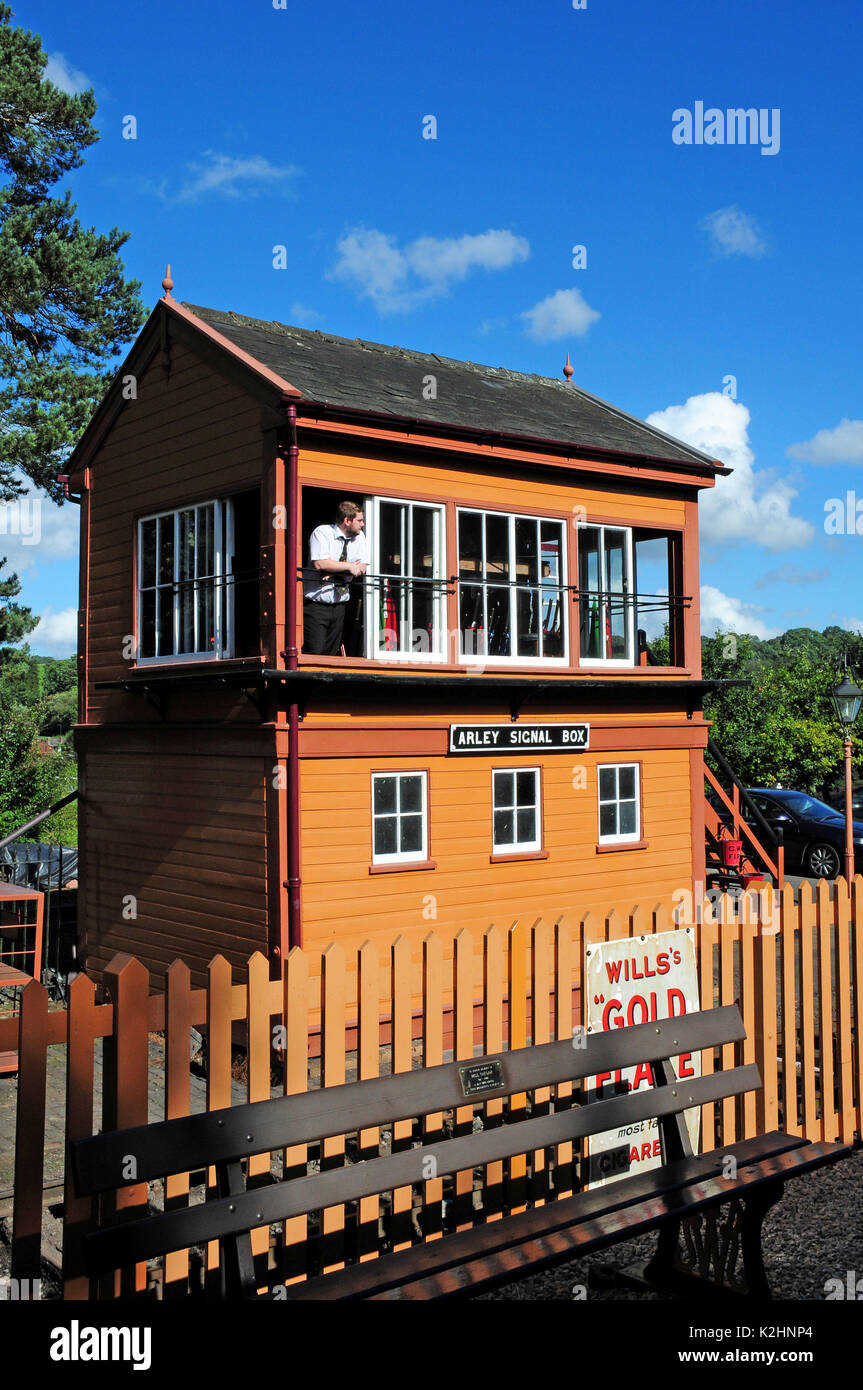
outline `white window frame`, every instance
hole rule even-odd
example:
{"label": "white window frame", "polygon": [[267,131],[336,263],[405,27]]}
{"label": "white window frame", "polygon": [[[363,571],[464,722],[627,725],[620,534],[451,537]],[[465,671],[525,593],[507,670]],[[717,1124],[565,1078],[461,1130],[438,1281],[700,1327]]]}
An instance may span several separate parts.
{"label": "white window frame", "polygon": [[[567,667],[569,663],[569,617],[567,599],[567,571],[566,520],[558,516],[539,516],[534,514],[501,512],[494,509],[458,506],[456,510],[456,525],[457,611],[459,663],[475,666],[478,660],[489,666],[520,666]],[[458,519],[463,514],[471,513],[483,516],[502,516],[508,520],[508,548],[511,575],[515,573],[515,527],[518,520],[535,522],[540,525],[544,522],[553,523],[560,527],[560,576],[556,584],[548,587],[558,590],[561,600],[561,628],[563,640],[563,654],[559,657],[532,655],[520,655],[514,652],[509,655],[492,655],[485,652],[462,652],[464,635],[461,631],[461,593],[463,585],[478,586],[484,590],[495,587],[494,581],[485,578],[473,580],[460,578],[459,528]],[[513,648],[518,646],[516,595],[520,589],[544,589],[542,584],[519,583],[517,579],[508,582],[509,598],[509,629]],[[485,567],[485,526],[483,532],[483,570]],[[483,613],[487,611],[487,594],[484,594]],[[541,562],[541,543],[538,561]]]}
{"label": "white window frame", "polygon": [[[605,574],[605,532],[610,531],[622,532],[625,537],[625,550],[626,572],[624,578],[624,593],[625,628],[627,653],[625,657],[586,657],[581,655],[581,606],[579,601],[578,610],[577,637],[579,666],[589,668],[631,668],[636,665],[635,634],[635,596],[633,586],[634,565],[633,556],[633,527],[613,523],[595,523],[588,520],[578,524],[579,553],[577,558],[579,586],[581,571],[581,556],[580,541],[584,529],[592,529],[600,532],[600,561],[599,566],[600,578]],[[600,629],[601,634],[605,633],[606,591],[602,590],[602,597],[598,597]]]}
{"label": "white window frame", "polygon": [[[428,792],[428,773],[424,770],[380,770],[372,773],[371,788],[371,809],[372,827],[371,836],[373,865],[388,865],[418,863],[427,861],[429,857]],[[387,854],[377,854],[375,847],[375,824],[377,820],[395,818],[397,831],[396,843],[400,838],[401,802],[400,784],[402,779],[417,777],[421,779],[421,812],[422,844],[420,850]],[[374,807],[374,792],[376,779],[391,777],[396,779],[398,789],[396,811],[376,815]]]}
{"label": "white window frame", "polygon": [[[538,766],[525,767],[514,766],[492,769],[492,839],[493,853],[496,857],[504,855],[517,855],[542,850],[542,784],[541,771]],[[533,807],[535,818],[535,835],[532,841],[515,841],[508,843],[499,843],[496,838],[494,817],[497,811],[513,810],[513,833],[517,838],[517,800],[512,807],[498,805],[496,793],[498,777],[526,772],[532,773],[534,777],[534,798]],[[514,798],[517,784],[514,780]]]}
{"label": "white window frame", "polygon": [[[445,505],[416,499],[384,496],[366,498],[364,508],[367,524],[367,538],[371,572],[365,580],[365,610],[368,616],[365,626],[366,657],[375,660],[406,662],[441,662],[446,660],[446,607],[445,574],[446,552]],[[381,503],[410,508],[407,516],[408,524],[412,525],[413,508],[421,508],[433,513],[434,575],[435,585],[433,604],[433,638],[430,650],[387,650],[381,644],[380,604],[383,580],[381,573],[379,539],[381,534],[380,511]],[[402,554],[408,556],[411,552],[410,538],[405,534]]]}
{"label": "white window frame", "polygon": [[[137,522],[136,603],[138,651],[136,665],[174,664],[226,659],[232,656],[234,648],[234,618],[233,585],[229,582],[234,548],[234,512],[232,500],[212,498],[140,517]],[[183,513],[209,508],[213,507],[214,559],[214,573],[201,582],[212,586],[214,630],[219,639],[216,647],[211,650],[179,653],[181,612],[179,599],[181,582],[179,534],[180,518]],[[156,585],[145,587],[141,584],[143,556],[143,526],[153,521],[162,523],[169,518],[173,518],[173,578],[170,584],[159,584],[159,555],[157,546],[155,558]],[[144,656],[140,652],[143,630],[143,595],[152,587],[156,589],[156,632],[158,628],[160,593],[170,589],[172,606],[173,652]],[[199,608],[194,604],[194,621],[197,630]]]}
{"label": "white window frame", "polygon": [[[642,837],[641,812],[641,769],[638,762],[618,763],[597,765],[597,843],[602,844],[626,844],[640,841]],[[601,830],[601,806],[613,805],[617,807],[616,820],[619,825],[621,798],[619,794],[619,775],[621,770],[631,768],[635,773],[635,788],[634,799],[636,815],[636,824],[634,832],[609,834],[603,834]],[[601,796],[601,772],[611,769],[616,772],[615,786],[617,794],[613,800],[607,799],[603,800]],[[634,798],[625,797],[623,801],[628,802]]]}

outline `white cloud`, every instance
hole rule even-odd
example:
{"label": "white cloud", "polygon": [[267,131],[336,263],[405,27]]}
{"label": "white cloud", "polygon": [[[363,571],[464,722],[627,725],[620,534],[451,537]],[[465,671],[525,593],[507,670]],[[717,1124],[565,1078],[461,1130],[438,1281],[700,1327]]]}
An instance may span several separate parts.
{"label": "white cloud", "polygon": [[77,609],[71,607],[55,613],[50,607],[44,611],[36,628],[27,636],[26,640],[32,653],[60,658],[75,654],[77,647]]}
{"label": "white cloud", "polygon": [[701,609],[701,628],[703,633],[713,635],[717,630],[748,634],[764,639],[778,634],[782,629],[767,626],[757,615],[766,611],[759,606],[745,603],[740,600],[725,594],[713,585],[702,585],[700,589]]}
{"label": "white cloud", "polygon": [[419,277],[432,283],[447,283],[462,280],[474,269],[500,270],[527,259],[529,255],[529,242],[505,230],[490,230],[484,233],[453,238],[420,237],[405,250],[409,263]]}
{"label": "white cloud", "polygon": [[843,619],[841,626],[843,629],[863,634],[863,619],[852,617]]}
{"label": "white cloud", "polygon": [[578,289],[557,290],[522,314],[522,318],[528,322],[527,335],[538,341],[549,341],[570,336],[583,336],[594,322],[600,318],[600,314],[587,303]]}
{"label": "white cloud", "polygon": [[254,196],[275,191],[273,187],[291,179],[301,171],[294,165],[276,166],[262,156],[235,157],[221,154],[209,150],[204,152],[203,163],[191,162],[187,163],[188,177],[176,196],[163,188],[162,196],[175,197],[183,201],[190,201],[208,193],[215,193],[232,198]]}
{"label": "white cloud", "polygon": [[709,214],[699,224],[699,228],[708,232],[714,252],[722,256],[742,256],[757,258],[767,254],[768,244],[756,219],[743,211],[735,204]]}
{"label": "white cloud", "polygon": [[798,492],[788,484],[766,472],[758,474],[753,466],[754,458],[748,439],[749,411],[744,405],[721,393],[711,392],[689,398],[683,405],[675,405],[648,415],[647,423],[723,462],[734,470],[730,476],[718,476],[714,489],[702,491],[699,498],[699,518],[701,538],[705,541],[725,544],[737,541],[755,543],[775,552],[807,545],[814,537],[814,528],[810,523],[791,514],[791,505]]}
{"label": "white cloud", "polygon": [[791,562],[787,563],[767,572],[756,581],[752,583],[753,590],[759,590],[777,584],[787,583],[799,588],[819,583],[828,578],[830,572],[827,568],[804,570]]}
{"label": "white cloud", "polygon": [[329,274],[330,278],[344,280],[364,297],[369,298],[380,313],[402,312],[447,293],[453,284],[464,279],[474,270],[498,271],[527,259],[530,253],[528,241],[508,231],[491,229],[484,233],[453,238],[420,237],[400,249],[395,237],[379,230],[356,227],[337,242],[338,259]]}
{"label": "white cloud", "polygon": [[67,94],[76,95],[92,87],[93,83],[82,71],[74,67],[60,51],[48,55],[48,61],[44,73],[44,77]]}
{"label": "white cloud", "polygon": [[863,463],[863,421],[843,418],[837,427],[819,430],[811,440],[790,445],[786,451],[789,458],[820,464]]}

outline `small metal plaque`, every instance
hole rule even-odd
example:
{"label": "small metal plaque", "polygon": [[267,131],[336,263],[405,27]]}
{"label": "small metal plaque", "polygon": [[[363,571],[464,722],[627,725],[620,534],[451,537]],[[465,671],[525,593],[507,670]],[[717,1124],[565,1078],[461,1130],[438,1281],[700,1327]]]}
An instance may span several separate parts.
{"label": "small metal plaque", "polygon": [[499,1060],[494,1060],[460,1067],[459,1072],[463,1093],[466,1097],[489,1091],[500,1089],[504,1086],[504,1080],[502,1064]]}

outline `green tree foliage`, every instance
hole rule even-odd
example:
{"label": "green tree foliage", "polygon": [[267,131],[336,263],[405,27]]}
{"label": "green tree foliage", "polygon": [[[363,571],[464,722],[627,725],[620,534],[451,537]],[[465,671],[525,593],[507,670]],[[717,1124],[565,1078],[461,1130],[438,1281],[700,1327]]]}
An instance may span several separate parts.
{"label": "green tree foliage", "polygon": [[[14,830],[74,789],[77,783],[77,770],[69,732],[76,719],[77,706],[76,660],[31,656],[26,648],[6,648],[7,659],[3,660],[0,646],[0,837]],[[25,838],[77,844],[76,810],[74,804],[56,814]],[[20,625],[5,618],[18,585],[6,583],[10,590],[5,600],[0,586],[0,631],[14,641],[20,634]],[[25,630],[31,630],[37,620],[26,609],[27,617]]]}
{"label": "green tree foliage", "polygon": [[20,584],[16,575],[3,576],[2,571],[7,561],[0,557],[0,687],[10,691],[18,690],[20,697],[25,695],[25,686],[32,689],[33,679],[29,665],[27,648],[12,644],[20,644],[23,638],[36,627],[38,620],[29,609],[15,602],[20,590]]}
{"label": "green tree foliage", "polygon": [[[42,712],[39,705],[30,707],[8,703],[0,694],[0,838],[10,833],[74,789],[77,783],[75,760],[61,751],[44,752],[40,750],[39,727]],[[30,839],[48,839],[52,834],[53,817],[37,829]],[[64,824],[65,834],[71,833],[73,827]],[[65,843],[77,843],[66,838]]]}
{"label": "green tree foliage", "polygon": [[129,236],[116,228],[105,234],[79,224],[69,192],[54,193],[58,180],[83,163],[83,151],[99,138],[91,121],[96,109],[92,92],[68,96],[43,77],[47,59],[38,37],[10,23],[13,13],[8,4],[0,3],[0,220],[0,500],[21,494],[27,477],[59,501],[63,497],[55,475],[104,394],[112,374],[106,368],[121,346],[133,338],[147,314],[138,296],[139,282],[125,280],[118,252]]}
{"label": "green tree foliage", "polygon": [[[810,629],[795,629],[766,642],[747,635],[717,634],[702,641],[703,673],[706,679],[749,679],[750,686],[722,689],[705,700],[705,716],[713,721],[712,736],[743,783],[750,786],[784,786],[826,798],[840,783],[843,775],[842,733],[830,700],[831,691],[841,676],[844,653],[855,666],[863,655],[863,645],[858,636],[833,627],[820,634]],[[854,740],[854,765],[857,775],[863,774],[863,739]]]}

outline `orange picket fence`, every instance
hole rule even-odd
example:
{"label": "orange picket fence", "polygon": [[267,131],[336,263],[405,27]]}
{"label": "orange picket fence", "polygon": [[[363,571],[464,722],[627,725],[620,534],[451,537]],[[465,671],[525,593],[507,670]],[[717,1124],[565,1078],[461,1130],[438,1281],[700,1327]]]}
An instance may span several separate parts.
{"label": "orange picket fence", "polygon": [[[45,988],[35,981],[23,990],[19,1018],[0,1022],[0,1050],[17,1047],[19,1055],[12,1241],[13,1275],[32,1279],[40,1274],[46,1108],[46,1071],[49,1048],[66,1048],[66,1139],[322,1086],[568,1037],[580,1022],[584,950],[595,943],[694,926],[702,1009],[739,1001],[748,1035],[744,1044],[723,1049],[722,1065],[757,1062],[764,1082],[762,1091],[702,1108],[703,1149],[778,1128],[813,1139],[852,1141],[863,1133],[863,877],[855,879],[850,897],[843,880],[795,895],[790,885],[694,903],[683,893],[671,919],[665,908],[612,911],[605,917],[460,931],[452,941],[429,932],[418,958],[407,939],[368,942],[349,956],[337,942],[318,952],[294,949],[281,979],[271,979],[267,960],[255,954],[241,983],[221,956],[210,963],[206,988],[193,988],[186,964],[174,962],[156,993],[145,967],[129,956],[116,956],[104,976],[104,1003],[86,975],[73,981],[66,1010],[51,1009]],[[273,1241],[283,1278],[295,1279],[431,1237],[454,1217],[467,1225],[486,1218],[468,1173],[325,1210],[319,1217],[291,1218],[276,1233],[254,1232],[256,1254]],[[382,1149],[474,1122],[469,1104],[449,1116],[433,1115],[397,1123],[390,1132],[368,1131],[250,1160],[250,1175],[334,1164],[372,1157]],[[81,1241],[93,1218],[91,1202],[76,1198],[66,1169],[63,1223],[63,1277],[66,1298],[88,1298],[92,1292],[81,1266]],[[215,1244],[200,1252],[177,1252],[146,1277],[175,1293],[214,1276],[219,1253]],[[564,1144],[550,1158],[557,1176],[539,1200],[555,1199],[579,1186],[580,1154]],[[207,1178],[189,1174],[150,1191],[150,1201],[174,1206],[203,1198]],[[534,1095],[533,1104],[573,1105],[571,1085]],[[206,1067],[189,1068],[192,1028],[205,1034]],[[118,1205],[139,1205],[148,1193],[134,1187],[116,1195]],[[542,1155],[527,1155],[528,1179],[546,1163]],[[701,1067],[711,1070],[716,1059],[705,1052]]]}

